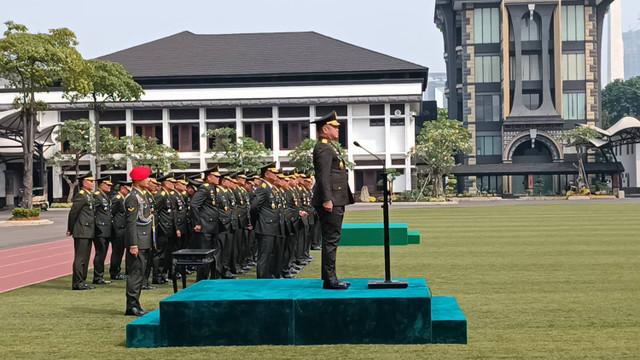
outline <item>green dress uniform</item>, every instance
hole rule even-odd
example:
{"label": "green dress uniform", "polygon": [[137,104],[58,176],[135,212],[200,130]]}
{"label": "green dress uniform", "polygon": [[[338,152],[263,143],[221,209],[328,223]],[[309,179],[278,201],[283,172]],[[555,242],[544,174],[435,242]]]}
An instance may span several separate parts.
{"label": "green dress uniform", "polygon": [[174,202],[170,191],[163,189],[154,195],[155,207],[154,215],[156,220],[155,229],[156,227],[156,246],[152,253],[153,271],[152,282],[155,284],[163,284],[167,282],[166,277],[169,269],[167,263],[168,253],[176,241],[176,232],[174,210]]}
{"label": "green dress uniform", "polygon": [[[126,248],[126,259],[129,269],[126,286],[126,305],[127,313],[136,311],[133,309],[142,310],[139,301],[140,294],[144,283],[146,264],[149,259],[150,252],[154,245],[153,222],[153,215],[151,211],[151,205],[145,191],[133,187],[130,193],[125,200],[126,214],[125,244]],[[138,247],[138,257],[133,256],[129,250],[134,247]]]}
{"label": "green dress uniform", "polygon": [[91,251],[92,241],[95,235],[94,199],[92,193],[85,190],[80,190],[73,199],[73,204],[70,210],[68,220],[67,231],[70,232],[74,239],[74,254],[72,284],[72,289],[77,290],[83,290],[90,287],[86,282]]}
{"label": "green dress uniform", "polygon": [[103,282],[106,255],[108,250],[109,242],[113,232],[113,223],[111,211],[111,199],[100,189],[94,192],[95,225],[96,229],[94,244],[95,254],[93,263],[94,267],[93,284],[98,284]]}
{"label": "green dress uniform", "polygon": [[220,186],[217,187],[219,216],[220,224],[218,236],[221,245],[222,253],[221,257],[222,265],[222,269],[221,278],[232,278],[236,277],[231,273],[232,260],[234,241],[233,235],[238,226],[237,214],[235,208],[235,199],[231,191]]}
{"label": "green dress uniform", "polygon": [[[219,278],[222,271],[221,252],[221,245],[218,239],[219,223],[219,210],[217,206],[217,187],[208,183],[201,185],[193,196],[190,203],[191,207],[191,213],[193,226],[201,226],[201,231],[193,234],[198,238],[199,247],[203,249],[215,249],[214,257],[215,265],[211,270],[211,278]],[[199,270],[197,280],[208,278],[208,274],[204,274]]]}
{"label": "green dress uniform", "polygon": [[[326,284],[334,284],[339,282],[336,273],[335,263],[337,250],[340,239],[345,206],[354,203],[353,195],[348,183],[348,175],[344,160],[341,156],[336,146],[330,141],[323,138],[318,141],[313,151],[313,159],[316,181],[312,203],[319,215],[322,233],[322,278]],[[333,206],[332,212],[326,211],[322,204],[332,200]]]}
{"label": "green dress uniform", "polygon": [[124,241],[126,225],[126,218],[125,199],[119,192],[111,199],[111,210],[113,221],[113,232],[111,241],[112,245],[112,252],[110,262],[110,275],[111,279],[117,279],[121,277],[121,265],[124,253]]}
{"label": "green dress uniform", "polygon": [[276,278],[281,278],[278,255],[281,245],[279,239],[283,239],[285,232],[284,223],[284,219],[281,212],[282,208],[282,203],[278,189],[265,180],[255,191],[255,197],[251,204],[252,212],[256,212],[257,216],[255,227],[255,231],[258,242],[257,278],[261,279]]}
{"label": "green dress uniform", "polygon": [[182,233],[179,239],[179,242],[174,250],[184,249],[187,248],[189,242],[190,226],[188,195],[186,191],[180,192],[176,191],[174,197],[172,198],[174,202],[175,214],[176,230],[178,230]]}

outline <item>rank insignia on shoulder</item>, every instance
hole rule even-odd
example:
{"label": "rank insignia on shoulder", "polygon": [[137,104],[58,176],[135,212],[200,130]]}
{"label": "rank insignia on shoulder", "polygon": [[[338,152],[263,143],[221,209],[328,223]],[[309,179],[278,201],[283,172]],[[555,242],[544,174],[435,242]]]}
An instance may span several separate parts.
{"label": "rank insignia on shoulder", "polygon": [[117,194],[116,197],[117,199],[121,199],[123,197],[119,194]]}
{"label": "rank insignia on shoulder", "polygon": [[130,212],[133,212],[135,209],[135,207],[129,207],[126,209]]}
{"label": "rank insignia on shoulder", "polygon": [[78,194],[83,195],[85,194],[85,191],[84,190],[80,190],[78,193]]}
{"label": "rank insignia on shoulder", "polygon": [[218,192],[220,192],[220,188],[216,188],[216,192],[220,193]]}
{"label": "rank insignia on shoulder", "polygon": [[209,183],[205,183],[204,185],[205,187],[209,187],[211,185]]}
{"label": "rank insignia on shoulder", "polygon": [[263,183],[261,184],[262,188],[266,188],[267,187],[266,183]]}
{"label": "rank insignia on shoulder", "polygon": [[164,192],[163,190],[161,193],[161,196],[165,196],[166,194],[165,190]]}
{"label": "rank insignia on shoulder", "polygon": [[171,191],[170,194],[173,195],[176,193],[173,191]]}
{"label": "rank insignia on shoulder", "polygon": [[328,144],[328,140],[323,138],[322,140],[321,138],[321,143],[324,144]]}
{"label": "rank insignia on shoulder", "polygon": [[95,191],[97,192],[93,192],[95,193],[93,194],[97,196],[101,194],[100,193],[99,191]]}

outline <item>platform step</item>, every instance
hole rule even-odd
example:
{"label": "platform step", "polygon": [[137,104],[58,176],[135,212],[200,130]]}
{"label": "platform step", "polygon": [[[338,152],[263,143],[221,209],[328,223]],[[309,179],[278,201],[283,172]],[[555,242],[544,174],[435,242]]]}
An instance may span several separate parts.
{"label": "platform step", "polygon": [[160,311],[158,309],[143,316],[130,323],[126,327],[127,339],[126,346],[131,348],[148,347],[157,347],[164,346],[160,333]]}
{"label": "platform step", "polygon": [[[340,243],[340,246],[384,246],[384,225],[381,223],[355,223],[353,224],[343,224]],[[407,237],[408,225],[405,223],[389,223],[390,243],[391,246],[406,246],[408,243],[408,235]]]}
{"label": "platform step", "polygon": [[432,342],[435,344],[467,344],[467,320],[454,297],[432,297],[431,306],[432,332]]}
{"label": "platform step", "polygon": [[420,244],[420,232],[418,231],[408,231],[408,244]]}

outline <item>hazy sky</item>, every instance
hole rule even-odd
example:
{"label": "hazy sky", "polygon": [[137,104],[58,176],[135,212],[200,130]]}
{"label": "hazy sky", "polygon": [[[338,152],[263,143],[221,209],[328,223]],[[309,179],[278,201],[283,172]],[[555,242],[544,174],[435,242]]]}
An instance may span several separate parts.
{"label": "hazy sky", "polygon": [[[70,2],[35,0],[26,2],[10,1],[3,3],[0,21],[11,20],[25,25],[33,32],[44,32],[51,28],[66,27],[75,32],[80,42],[79,49],[85,58],[93,58],[186,30],[199,34],[211,34],[298,31],[315,31],[360,46],[429,67],[432,72],[444,71],[442,35],[433,22],[434,0],[215,0],[203,1],[185,0],[129,1],[115,0],[104,2],[100,1]],[[639,28],[640,0],[622,0],[623,31]]]}

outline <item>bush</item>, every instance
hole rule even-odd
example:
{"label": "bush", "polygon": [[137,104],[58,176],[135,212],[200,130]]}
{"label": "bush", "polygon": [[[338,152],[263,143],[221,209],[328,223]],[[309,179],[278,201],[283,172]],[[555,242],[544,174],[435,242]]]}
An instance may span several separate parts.
{"label": "bush", "polygon": [[10,219],[24,219],[35,218],[39,218],[40,212],[40,208],[28,209],[21,208],[17,208],[12,211],[12,218]]}
{"label": "bush", "polygon": [[52,203],[50,207],[53,208],[70,208],[72,207],[72,203]]}

